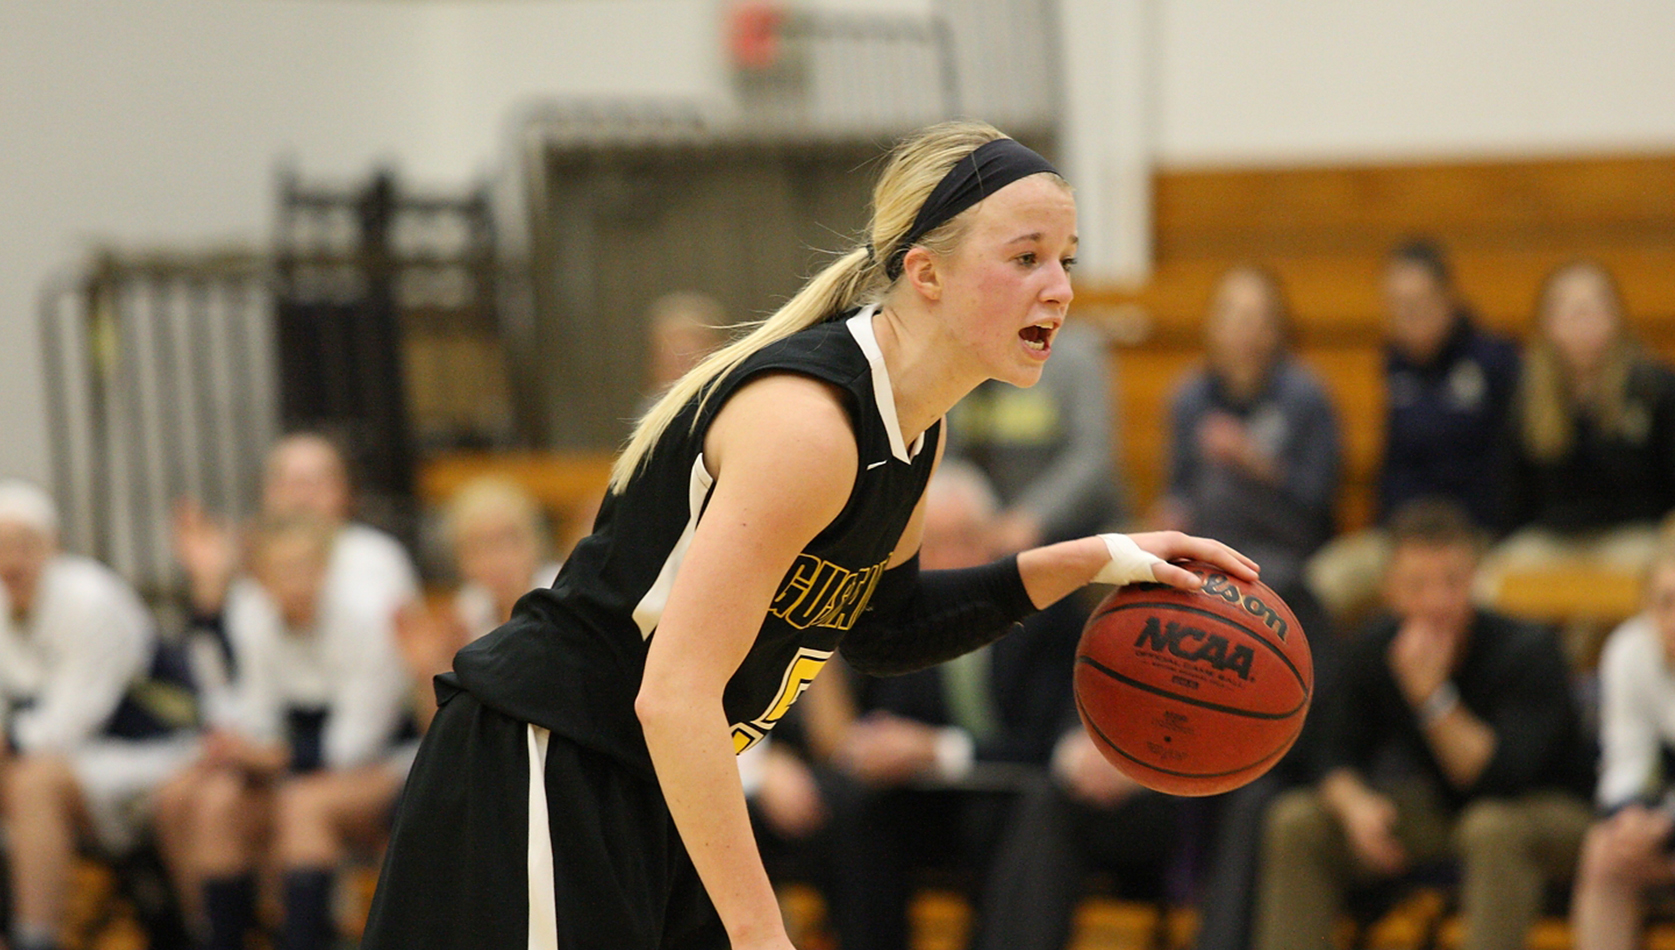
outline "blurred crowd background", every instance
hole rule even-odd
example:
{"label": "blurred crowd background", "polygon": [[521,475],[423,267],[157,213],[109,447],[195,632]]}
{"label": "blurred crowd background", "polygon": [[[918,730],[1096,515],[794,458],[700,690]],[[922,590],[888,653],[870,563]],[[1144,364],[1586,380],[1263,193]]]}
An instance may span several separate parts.
{"label": "blurred crowd background", "polygon": [[1675,757],[1675,280],[1675,7],[1653,0],[1230,4],[1208,0],[656,0],[19,0],[0,14],[0,719],[1,947],[353,947],[406,768],[432,709],[429,678],[557,569],[589,524],[617,444],[647,400],[741,325],[765,313],[861,224],[877,156],[903,131],[958,114],[986,119],[1053,158],[1077,187],[1082,245],[1072,314],[1038,387],[981,386],[949,418],[949,458],[931,489],[923,563],[954,568],[1090,531],[1177,528],[1222,538],[1256,558],[1308,630],[1319,678],[1304,738],[1267,777],[1224,797],[1177,800],[1141,789],[1106,764],[1076,721],[1070,659],[1097,591],[1059,603],[995,646],[923,674],[876,680],[834,666],[739,768],[795,941],[812,949],[1675,947],[1670,766]]}

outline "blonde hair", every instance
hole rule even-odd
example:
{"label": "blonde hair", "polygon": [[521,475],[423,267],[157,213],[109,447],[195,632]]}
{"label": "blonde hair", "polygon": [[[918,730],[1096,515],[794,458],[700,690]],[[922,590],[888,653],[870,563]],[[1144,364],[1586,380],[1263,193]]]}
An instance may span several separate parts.
{"label": "blonde hair", "polygon": [[470,480],[460,487],[448,501],[443,514],[444,534],[450,546],[457,547],[461,536],[467,526],[485,519],[504,519],[513,523],[526,534],[544,556],[549,543],[543,535],[543,513],[538,502],[526,488],[518,483],[499,476],[485,475]]}
{"label": "blonde hair", "polygon": [[[1575,415],[1578,408],[1589,408],[1604,433],[1619,433],[1624,429],[1630,376],[1640,354],[1639,347],[1631,336],[1618,285],[1610,272],[1595,261],[1576,261],[1554,269],[1543,279],[1535,319],[1535,331],[1525,349],[1517,396],[1519,428],[1525,449],[1534,460],[1552,463],[1570,451],[1575,437]],[[1596,397],[1584,407],[1584,394],[1576,392],[1559,350],[1546,331],[1546,317],[1560,281],[1576,273],[1592,274],[1601,282],[1617,320],[1615,337],[1607,355]]]}
{"label": "blonde hair", "polygon": [[[986,123],[957,120],[928,127],[901,141],[890,153],[872,193],[872,216],[864,243],[845,252],[806,283],[789,301],[743,336],[718,349],[676,382],[642,417],[614,465],[609,488],[619,494],[642,463],[648,459],[661,435],[692,399],[701,395],[700,409],[715,384],[763,347],[867,303],[878,302],[895,282],[885,274],[885,264],[897,252],[927,197],[954,165],[981,145],[1006,136]],[[957,247],[969,223],[969,209],[914,242],[937,255],[948,255]]]}

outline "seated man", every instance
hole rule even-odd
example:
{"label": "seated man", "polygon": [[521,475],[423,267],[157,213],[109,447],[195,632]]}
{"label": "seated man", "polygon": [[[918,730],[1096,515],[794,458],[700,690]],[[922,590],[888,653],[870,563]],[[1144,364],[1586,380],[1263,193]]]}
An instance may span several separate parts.
{"label": "seated man", "polygon": [[1123,515],[1124,502],[1118,490],[1110,399],[1111,385],[1104,339],[1098,332],[1074,320],[1064,325],[1054,340],[1053,355],[1038,384],[1026,390],[994,379],[977,386],[948,416],[948,458],[973,462],[990,480],[1003,505],[994,528],[999,551],[1010,552],[1107,529]]}
{"label": "seated man", "polygon": [[1505,514],[1500,505],[1506,500],[1484,487],[1501,485],[1508,469],[1507,424],[1518,372],[1518,353],[1512,341],[1481,328],[1456,287],[1447,258],[1439,245],[1421,238],[1406,242],[1389,251],[1382,290],[1388,319],[1385,370],[1388,399],[1385,444],[1377,489],[1380,518],[1390,517],[1408,503],[1422,498],[1444,497],[1464,506],[1478,525],[1492,531],[1503,527]]}
{"label": "seated man", "polygon": [[137,842],[154,790],[193,753],[193,738],[152,717],[132,696],[152,660],[157,640],[151,615],[127,583],[99,562],[57,551],[57,514],[49,497],[34,484],[0,481],[0,724],[0,789],[14,906],[10,946],[16,950],[40,950],[57,946],[69,889],[71,866],[78,841],[88,835],[110,851],[124,850]]}
{"label": "seated man", "polygon": [[[913,870],[923,865],[974,868],[979,883],[1019,789],[1039,780],[1070,708],[1072,661],[1083,615],[1072,597],[1025,623],[1025,630],[944,665],[904,676],[876,679],[853,678],[853,694],[836,703],[831,695],[848,685],[839,671],[820,678],[807,696],[810,748],[830,748],[835,774],[824,789],[833,858],[831,916],[844,950],[905,950]],[[946,460],[927,488],[921,564],[927,570],[954,569],[986,563],[996,555],[997,502],[984,477],[969,465]],[[831,718],[843,719],[838,729],[828,725]],[[825,715],[850,703],[847,712]]]}
{"label": "seated man", "polygon": [[1552,633],[1473,607],[1472,586],[1481,554],[1480,536],[1466,512],[1448,503],[1420,501],[1400,511],[1390,524],[1392,551],[1384,576],[1384,600],[1392,615],[1346,646],[1334,699],[1313,714],[1322,720],[1319,783],[1283,794],[1267,811],[1256,932],[1259,950],[1309,950],[1326,947],[1347,886],[1356,881],[1395,877],[1421,863],[1452,856],[1461,862],[1465,950],[1518,949],[1540,908],[1544,882],[1568,878],[1590,816],[1584,800],[1592,783],[1592,762],[1570,691],[1566,661]]}
{"label": "seated man", "polygon": [[1667,534],[1646,575],[1644,612],[1626,622],[1609,637],[1600,663],[1602,766],[1595,800],[1606,815],[1587,832],[1572,906],[1572,922],[1577,946],[1595,950],[1630,950],[1641,945],[1646,892],[1675,884],[1675,861],[1670,850],[1675,821],[1669,763],[1675,744],[1675,575],[1675,548]]}
{"label": "seated man", "polygon": [[1130,897],[1161,899],[1166,868],[1176,845],[1177,801],[1142,787],[1107,762],[1078,721],[1072,723],[1058,740],[1051,759],[1051,780],[1033,785],[1021,800],[994,863],[974,947],[984,950],[1058,950],[1069,945],[1073,920],[1091,871],[1111,871],[1120,890]]}

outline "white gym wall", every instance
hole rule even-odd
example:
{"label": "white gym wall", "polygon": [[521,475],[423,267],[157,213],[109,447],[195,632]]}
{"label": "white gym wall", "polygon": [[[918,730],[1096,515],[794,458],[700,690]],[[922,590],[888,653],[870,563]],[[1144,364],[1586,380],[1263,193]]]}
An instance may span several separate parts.
{"label": "white gym wall", "polygon": [[[730,88],[720,44],[720,0],[24,0],[0,0],[0,313],[0,475],[48,476],[36,332],[37,297],[46,282],[98,240],[133,247],[264,243],[270,230],[276,162],[287,155],[310,177],[356,178],[386,160],[412,183],[459,187],[500,163],[510,129],[527,102],[577,96],[676,99],[724,116]],[[1675,30],[1675,5],[1659,0],[1193,0],[1063,0],[1066,164],[1082,193],[1091,274],[1118,275],[1144,268],[1146,216],[1137,202],[1148,167],[1675,150],[1675,61],[1666,51]],[[806,0],[823,8],[878,7],[880,0]]]}

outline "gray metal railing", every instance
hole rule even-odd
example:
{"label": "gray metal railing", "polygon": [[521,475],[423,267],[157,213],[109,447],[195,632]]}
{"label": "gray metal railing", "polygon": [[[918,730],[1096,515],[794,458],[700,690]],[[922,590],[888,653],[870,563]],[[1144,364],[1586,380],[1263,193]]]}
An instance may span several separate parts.
{"label": "gray metal railing", "polygon": [[273,362],[271,271],[266,259],[250,253],[138,258],[101,252],[81,274],[51,286],[43,296],[40,317],[54,492],[61,510],[65,546],[107,562],[154,599],[173,592],[180,578],[171,550],[169,518],[175,501],[190,497],[217,511],[240,517],[254,498],[263,451],[279,429]]}

